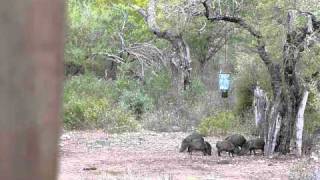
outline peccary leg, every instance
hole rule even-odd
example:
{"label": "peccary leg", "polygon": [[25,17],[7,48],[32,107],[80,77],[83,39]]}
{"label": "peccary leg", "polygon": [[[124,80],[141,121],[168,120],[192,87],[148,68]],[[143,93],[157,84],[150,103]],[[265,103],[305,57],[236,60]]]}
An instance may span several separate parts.
{"label": "peccary leg", "polygon": [[256,154],[255,149],[253,150],[254,154],[255,156]]}
{"label": "peccary leg", "polygon": [[218,151],[218,156],[221,156],[220,151]]}
{"label": "peccary leg", "polygon": [[192,149],[189,145],[187,149],[187,150],[190,155],[192,155]]}
{"label": "peccary leg", "polygon": [[206,156],[207,155],[205,150],[202,151],[204,156]]}

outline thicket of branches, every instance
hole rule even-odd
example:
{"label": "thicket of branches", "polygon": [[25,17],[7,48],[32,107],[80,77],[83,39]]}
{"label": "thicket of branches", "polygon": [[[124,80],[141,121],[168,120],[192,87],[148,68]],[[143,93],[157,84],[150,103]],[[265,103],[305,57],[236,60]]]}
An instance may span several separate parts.
{"label": "thicket of branches", "polygon": [[[252,126],[249,133],[255,133],[253,114],[253,101],[254,89],[258,86],[265,91],[270,103],[264,127],[264,134],[271,147],[279,137],[282,152],[289,151],[290,140],[293,136],[295,121],[303,92],[310,92],[305,111],[305,130],[310,133],[320,122],[320,72],[320,45],[320,16],[319,5],[312,1],[280,1],[272,0],[266,1],[214,0],[179,0],[175,1],[155,0],[114,1],[106,0],[94,0],[88,1],[68,0],[68,30],[65,54],[66,60],[65,110],[64,119],[66,127],[75,128],[102,127],[109,131],[126,131],[144,128],[165,131],[198,129],[207,133],[223,133],[240,130],[244,127]],[[232,64],[232,86],[227,99],[222,98],[218,86],[218,75],[221,65],[226,63]],[[280,128],[278,133],[275,133],[276,126]]]}

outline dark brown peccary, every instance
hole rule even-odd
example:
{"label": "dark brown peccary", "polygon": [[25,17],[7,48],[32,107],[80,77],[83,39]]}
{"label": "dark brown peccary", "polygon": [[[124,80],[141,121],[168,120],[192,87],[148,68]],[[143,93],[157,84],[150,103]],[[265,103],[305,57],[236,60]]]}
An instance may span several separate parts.
{"label": "dark brown peccary", "polygon": [[249,152],[250,150],[250,155],[251,155],[253,150],[254,154],[255,155],[256,155],[256,151],[254,150],[261,150],[263,155],[264,155],[264,148],[265,144],[264,139],[260,138],[258,139],[254,139],[247,141],[248,147]]}
{"label": "dark brown peccary", "polygon": [[302,154],[306,155],[310,155],[311,154],[311,150],[313,145],[313,137],[311,135],[305,134],[303,135],[302,148]]}
{"label": "dark brown peccary", "polygon": [[236,153],[236,149],[237,149],[235,145],[229,141],[225,140],[223,141],[219,141],[216,143],[217,153],[218,151],[218,156],[221,156],[221,152],[226,151],[227,153],[228,151],[229,157],[231,153],[232,157],[234,157],[234,155],[232,154]]}
{"label": "dark brown peccary", "polygon": [[210,157],[212,153],[212,147],[210,143],[206,141],[205,140],[206,148],[206,152]]}
{"label": "dark brown peccary", "polygon": [[190,155],[192,155],[192,151],[202,151],[204,156],[208,155],[211,156],[211,146],[208,142],[204,141],[203,143],[201,139],[195,139],[189,144],[188,149],[188,151]]}
{"label": "dark brown peccary", "polygon": [[185,138],[182,142],[181,145],[179,152],[184,152],[190,145],[194,140],[196,142],[194,143],[196,146],[200,146],[196,144],[200,142],[202,142],[199,144],[205,144],[204,141],[204,135],[200,134],[196,132],[193,133]]}
{"label": "dark brown peccary", "polygon": [[236,134],[229,136],[226,138],[224,139],[232,143],[235,147],[240,147],[241,149],[246,142],[246,139],[244,138],[245,137],[239,134]]}

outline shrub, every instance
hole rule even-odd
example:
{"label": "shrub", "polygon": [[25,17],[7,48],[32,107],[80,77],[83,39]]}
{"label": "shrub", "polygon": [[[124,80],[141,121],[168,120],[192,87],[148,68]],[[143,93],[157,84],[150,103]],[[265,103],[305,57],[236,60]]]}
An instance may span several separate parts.
{"label": "shrub", "polygon": [[267,92],[271,92],[270,76],[265,66],[258,57],[254,56],[247,55],[240,53],[238,57],[236,68],[237,73],[235,77],[234,84],[236,99],[235,109],[237,113],[242,114],[240,113],[245,112],[252,107],[253,97],[253,91],[255,86],[259,83],[259,85],[263,90]]}
{"label": "shrub", "polygon": [[69,102],[65,102],[64,107],[64,126],[69,129],[85,128],[90,127],[97,127],[98,123],[103,112],[105,112],[109,105],[108,101],[104,98],[105,99],[99,99],[95,97],[89,96],[85,96],[81,97],[77,96],[71,96],[73,97],[69,97]]}
{"label": "shrub", "polygon": [[171,86],[171,80],[170,73],[166,71],[162,71],[157,74],[158,75],[154,75],[148,76],[150,77],[146,79],[145,89],[147,94],[154,100],[155,104],[159,104],[159,100],[162,96],[166,95]]}
{"label": "shrub", "polygon": [[198,127],[198,131],[206,135],[219,134],[224,134],[228,131],[232,129],[236,122],[236,118],[234,114],[232,112],[228,111],[222,111],[224,112],[220,112],[213,116],[207,117],[203,119]]}
{"label": "shrub", "polygon": [[64,91],[64,109],[63,118],[65,127],[70,129],[92,127],[96,127],[99,121],[101,116],[110,106],[113,100],[112,95],[112,89],[111,85],[106,84],[106,82],[95,77],[91,75],[82,75],[80,76],[72,77],[65,82]]}
{"label": "shrub", "polygon": [[135,113],[138,117],[147,111],[151,109],[152,109],[153,103],[152,104],[152,99],[147,96],[147,95],[143,93],[139,90],[139,89],[135,91],[131,91],[125,90],[120,97],[119,100],[120,105],[125,109],[130,110]]}
{"label": "shrub", "polygon": [[65,128],[69,129],[88,128],[104,128],[110,132],[117,132],[117,133],[129,131],[134,131],[138,130],[140,126],[131,112],[115,103],[118,96],[117,92],[114,90],[114,86],[111,82],[107,82],[96,77],[92,75],[83,75],[79,76],[73,77],[67,80],[64,87],[64,107],[63,120]]}
{"label": "shrub", "polygon": [[65,82],[64,87],[64,99],[65,103],[70,101],[70,97],[75,96],[81,97],[86,96],[93,96],[99,98],[106,98],[112,100],[116,99],[117,98],[115,93],[114,92],[112,83],[108,83],[102,79],[100,79],[91,74],[87,74],[85,75],[84,75],[72,77]]}
{"label": "shrub", "polygon": [[112,133],[121,133],[125,132],[136,131],[140,129],[141,128],[140,124],[136,121],[134,116],[129,112],[131,111],[127,111],[120,108],[112,108],[107,111],[102,118],[101,124],[105,131]]}
{"label": "shrub", "polygon": [[304,129],[309,133],[311,134],[315,130],[316,130],[317,127],[320,127],[320,113],[316,111],[311,111],[313,112],[306,112],[305,115],[305,125]]}

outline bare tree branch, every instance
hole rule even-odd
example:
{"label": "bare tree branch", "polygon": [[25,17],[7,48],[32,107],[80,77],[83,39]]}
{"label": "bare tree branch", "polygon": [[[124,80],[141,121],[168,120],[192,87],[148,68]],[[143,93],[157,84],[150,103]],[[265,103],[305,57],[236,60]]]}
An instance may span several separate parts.
{"label": "bare tree branch", "polygon": [[265,47],[265,43],[261,34],[261,33],[252,26],[250,25],[244,20],[242,18],[230,16],[214,16],[213,11],[212,4],[212,0],[205,0],[203,3],[203,4],[205,8],[205,15],[207,18],[209,20],[214,22],[215,21],[225,21],[237,24],[241,27],[249,32],[252,36],[256,38],[257,42],[258,43],[257,48],[259,55],[270,71],[273,67],[272,62],[270,58],[270,56],[267,52]]}

